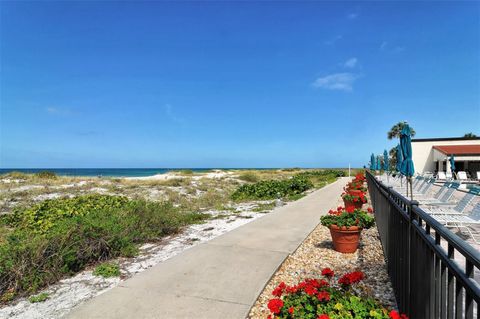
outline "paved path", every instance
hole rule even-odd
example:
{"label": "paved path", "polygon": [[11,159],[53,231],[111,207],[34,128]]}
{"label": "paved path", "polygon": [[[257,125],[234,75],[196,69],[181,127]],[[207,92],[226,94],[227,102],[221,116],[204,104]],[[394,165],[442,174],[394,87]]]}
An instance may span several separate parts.
{"label": "paved path", "polygon": [[223,318],[245,318],[254,303],[266,284],[287,256],[295,250],[319,222],[319,217],[336,204],[347,178],[343,178],[338,181],[312,193],[300,200],[286,205],[263,217],[207,242],[196,246],[123,282],[118,286],[74,309],[67,317],[76,319],[111,318]]}

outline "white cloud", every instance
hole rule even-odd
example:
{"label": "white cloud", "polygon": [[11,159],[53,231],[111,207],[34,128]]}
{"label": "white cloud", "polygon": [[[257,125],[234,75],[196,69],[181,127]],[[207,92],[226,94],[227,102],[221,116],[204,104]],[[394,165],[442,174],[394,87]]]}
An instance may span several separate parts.
{"label": "white cloud", "polygon": [[352,58],[351,58],[344,62],[343,66],[346,68],[353,68],[357,65],[358,59],[354,57]]}
{"label": "white cloud", "polygon": [[344,37],[341,35],[336,35],[336,36],[324,42],[325,45],[333,45],[338,41],[342,39]]}
{"label": "white cloud", "polygon": [[352,91],[352,87],[355,81],[359,77],[355,74],[349,73],[335,73],[316,79],[312,84],[315,88],[319,88],[331,90]]}
{"label": "white cloud", "polygon": [[406,50],[406,47],[404,46],[393,46],[386,41],[383,41],[380,46],[380,50],[394,53],[400,53]]}
{"label": "white cloud", "polygon": [[356,19],[359,15],[359,13],[353,12],[354,13],[349,13],[347,16],[348,19]]}
{"label": "white cloud", "polygon": [[64,116],[68,116],[74,114],[74,113],[71,109],[67,108],[52,107],[48,107],[44,110],[48,113],[54,115]]}

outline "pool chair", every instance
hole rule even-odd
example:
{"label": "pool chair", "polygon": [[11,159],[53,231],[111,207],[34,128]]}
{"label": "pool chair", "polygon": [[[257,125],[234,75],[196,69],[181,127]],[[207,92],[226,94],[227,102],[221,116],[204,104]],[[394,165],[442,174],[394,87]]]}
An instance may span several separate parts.
{"label": "pool chair", "polygon": [[454,193],[458,188],[460,184],[459,183],[445,182],[441,188],[431,197],[418,198],[417,196],[416,200],[422,205],[451,205],[453,204],[448,202],[452,197]]}
{"label": "pool chair", "polygon": [[445,172],[441,171],[440,170],[437,174],[437,179],[440,180],[446,180],[447,178]]}
{"label": "pool chair", "polygon": [[[460,214],[446,214],[432,215],[436,220],[442,224],[447,227],[456,227],[461,231],[466,230],[469,236],[473,239],[475,243],[478,243],[477,239],[475,238],[474,233],[471,228],[471,226],[480,225],[480,203],[477,203],[472,210],[468,215]],[[474,232],[478,234],[478,231]]]}
{"label": "pool chair", "polygon": [[477,171],[476,174],[476,178],[479,182],[480,180],[480,171]]}
{"label": "pool chair", "polygon": [[[434,185],[435,181],[435,178],[426,178],[424,182],[422,183],[417,187],[413,187],[413,195],[414,197],[419,196],[424,196],[430,188]],[[405,188],[401,188],[397,190],[397,191],[403,195],[406,195],[407,191],[407,189]]]}
{"label": "pool chair", "polygon": [[436,205],[426,209],[426,212],[430,214],[436,218],[436,215],[462,215],[470,203],[476,198],[480,195],[480,187],[472,187],[457,203],[447,206],[446,205],[440,206],[436,206]]}
{"label": "pool chair", "polygon": [[452,180],[453,178],[452,172],[448,171],[446,173],[446,179],[448,180]]}
{"label": "pool chair", "polygon": [[464,171],[461,171],[457,172],[457,179],[461,181],[466,181],[468,180],[467,173]]}

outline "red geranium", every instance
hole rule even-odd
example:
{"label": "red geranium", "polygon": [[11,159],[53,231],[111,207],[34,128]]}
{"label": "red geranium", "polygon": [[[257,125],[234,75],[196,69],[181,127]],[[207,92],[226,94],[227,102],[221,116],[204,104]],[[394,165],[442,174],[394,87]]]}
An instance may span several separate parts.
{"label": "red geranium", "polygon": [[280,313],[281,309],[282,308],[284,304],[282,300],[280,299],[272,299],[268,302],[268,307],[269,309],[272,313],[276,314]]}
{"label": "red geranium", "polygon": [[369,213],[373,213],[373,209],[370,207],[368,207],[367,210]]}
{"label": "red geranium", "polygon": [[291,315],[292,314],[294,313],[294,307],[293,306],[289,308],[288,311]]}
{"label": "red geranium", "polygon": [[317,319],[330,319],[330,317],[329,316],[325,314],[322,314],[318,316]]}
{"label": "red geranium", "polygon": [[323,301],[329,301],[330,299],[330,294],[326,291],[320,291],[317,295],[318,300]]}
{"label": "red geranium", "polygon": [[364,273],[360,271],[356,271],[354,272],[348,273],[342,276],[338,281],[339,284],[346,286],[348,286],[352,284],[357,283],[360,281],[364,278]]}
{"label": "red geranium", "polygon": [[329,268],[324,268],[321,273],[322,275],[323,276],[324,276],[328,278],[330,278],[334,276],[334,272]]}
{"label": "red geranium", "polygon": [[282,282],[273,290],[272,295],[277,296],[275,297],[280,297],[285,289],[286,288],[286,284],[283,282]]}

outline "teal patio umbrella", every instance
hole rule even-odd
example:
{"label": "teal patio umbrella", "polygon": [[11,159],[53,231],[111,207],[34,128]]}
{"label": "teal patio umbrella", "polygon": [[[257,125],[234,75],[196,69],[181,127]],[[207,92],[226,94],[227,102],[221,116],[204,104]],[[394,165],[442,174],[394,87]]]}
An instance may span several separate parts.
{"label": "teal patio umbrella", "polygon": [[377,170],[381,170],[382,168],[380,156],[377,155],[376,160],[376,168]]}
{"label": "teal patio umbrella", "polygon": [[371,154],[370,165],[370,170],[373,170],[371,171],[375,170],[375,164],[376,166],[375,157],[373,153]]}
{"label": "teal patio umbrella", "polygon": [[453,153],[450,157],[450,163],[452,175],[453,178],[455,176],[455,172],[454,172],[456,168],[455,165],[455,161]]}
{"label": "teal patio umbrella", "polygon": [[400,146],[400,144],[398,144],[396,150],[396,169],[399,173],[401,170],[401,165],[403,161],[403,155],[402,150]]}
{"label": "teal patio umbrella", "polygon": [[385,171],[388,171],[389,169],[389,161],[388,154],[387,150],[384,150],[383,158],[384,160],[384,167],[383,167]]}
{"label": "teal patio umbrella", "polygon": [[403,160],[401,166],[401,170],[400,170],[403,175],[407,177],[407,197],[408,195],[408,183],[410,183],[410,194],[412,201],[413,199],[412,183],[411,179],[415,172],[414,168],[414,164],[412,158],[411,135],[410,127],[406,124],[403,128],[401,132],[400,140],[400,144],[403,156]]}

